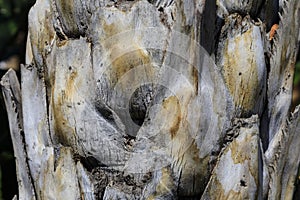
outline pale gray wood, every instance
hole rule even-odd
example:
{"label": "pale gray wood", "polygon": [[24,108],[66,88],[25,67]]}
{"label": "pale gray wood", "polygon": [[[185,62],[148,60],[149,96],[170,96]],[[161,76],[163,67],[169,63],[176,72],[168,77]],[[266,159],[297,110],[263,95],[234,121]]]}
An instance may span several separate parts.
{"label": "pale gray wood", "polygon": [[229,15],[226,19],[225,24],[222,28],[218,46],[217,60],[218,60],[217,64],[221,69],[227,86],[233,98],[237,114],[243,116],[250,116],[257,113],[261,117],[265,102],[266,81],[267,71],[265,62],[263,42],[264,38],[261,33],[262,25],[261,23],[254,23],[249,15],[243,17],[236,13]]}
{"label": "pale gray wood", "polygon": [[[68,45],[59,47],[55,44],[52,50],[53,54],[49,57],[48,64],[53,72],[49,75],[55,77],[51,84],[52,91],[51,91],[49,112],[51,136],[56,144],[61,143],[67,146],[72,146],[76,154],[87,157],[91,156],[97,159],[100,164],[120,168],[125,162],[128,156],[124,146],[124,126],[114,119],[114,111],[107,107],[102,106],[102,97],[97,94],[96,85],[93,75],[94,73],[90,57],[92,53],[90,44],[86,43],[86,39],[80,38],[81,39],[68,41]],[[109,124],[107,121],[111,121]]]}
{"label": "pale gray wood", "polygon": [[297,107],[295,111],[292,115],[289,122],[285,125],[278,134],[276,134],[266,153],[266,161],[268,168],[270,176],[269,189],[268,188],[269,193],[268,195],[270,199],[292,199],[296,180],[300,178],[297,176],[299,165],[300,157],[298,149],[299,147],[299,107]]}
{"label": "pale gray wood", "polygon": [[22,108],[22,101],[21,96],[20,85],[16,75],[16,72],[11,69],[2,77],[1,82],[2,90],[7,110],[9,122],[10,131],[12,139],[13,147],[16,160],[16,169],[18,184],[19,194],[18,199],[23,200],[32,200],[36,199],[33,183],[32,177],[29,170],[27,159],[26,146],[25,148],[24,140]]}
{"label": "pale gray wood", "polygon": [[236,119],[232,130],[226,134],[226,138],[229,146],[224,147],[219,157],[209,182],[201,199],[256,199],[257,197],[259,187],[258,166],[258,152],[262,149],[258,146],[259,134],[259,124],[258,117],[257,115],[247,119]]}
{"label": "pale gray wood", "polygon": [[[297,54],[298,44],[299,40],[297,37],[299,34],[299,27],[300,15],[298,11],[299,7],[299,1],[289,1],[283,8],[283,12],[277,33],[275,36],[274,44],[271,50],[270,65],[270,69],[268,89],[268,114],[270,122],[269,123],[269,144],[276,133],[280,132],[283,126],[285,126],[285,122],[289,114],[289,110],[291,103],[292,97],[291,93],[293,88],[294,66]],[[290,37],[288,33],[293,33],[295,37]]]}
{"label": "pale gray wood", "polygon": [[24,125],[25,141],[27,145],[26,150],[28,159],[28,163],[30,167],[30,171],[34,181],[37,181],[40,170],[41,160],[43,152],[46,146],[52,146],[49,134],[49,129],[46,96],[46,91],[44,82],[44,78],[39,76],[38,72],[36,67],[29,65],[25,66],[21,65],[21,82],[23,88],[30,88],[30,90],[21,90],[22,94],[22,108],[23,118],[27,119]]}
{"label": "pale gray wood", "polygon": [[[269,30],[276,16],[267,8],[273,1],[253,0],[249,1],[161,0],[111,1],[59,0],[38,0],[29,13],[29,30],[26,57],[26,67],[22,67],[21,91],[24,99],[17,98],[17,114],[11,96],[21,94],[19,89],[10,88],[7,82],[19,88],[16,77],[9,71],[3,82],[11,125],[20,183],[20,200],[30,194],[40,199],[245,199],[292,199],[299,163],[299,121],[298,110],[290,117],[289,113],[293,74],[299,38],[299,1],[281,1],[280,6],[283,11],[279,27],[273,40],[269,40]],[[24,121],[24,144],[19,136],[14,134]]]}
{"label": "pale gray wood", "polygon": [[285,158],[285,165],[283,169],[283,174],[281,186],[282,190],[280,198],[283,199],[291,199],[293,195],[294,187],[295,183],[300,179],[299,175],[300,151],[298,151],[298,149],[300,145],[300,124],[299,105],[295,110],[291,117],[289,127],[288,125],[287,133],[290,133],[289,138],[289,144],[288,151]]}
{"label": "pale gray wood", "polygon": [[[42,163],[40,177],[38,178],[38,182],[36,187],[37,191],[38,199],[80,199],[81,193],[80,195],[80,190],[79,183],[76,170],[76,166],[72,156],[72,152],[70,148],[62,147],[59,151],[59,157],[55,158],[54,152],[54,148],[46,148],[42,156],[44,159]],[[82,195],[84,196],[85,194],[83,191]]]}
{"label": "pale gray wood", "polygon": [[94,200],[96,199],[94,195],[94,187],[92,182],[89,176],[89,174],[84,167],[80,162],[77,162],[76,165],[77,174],[80,188],[81,195],[83,199],[88,200]]}
{"label": "pale gray wood", "polygon": [[119,190],[108,186],[107,188],[106,186],[105,192],[103,198],[104,200],[117,199],[127,199],[125,200],[133,199],[137,199],[133,196],[135,195],[127,194]]}

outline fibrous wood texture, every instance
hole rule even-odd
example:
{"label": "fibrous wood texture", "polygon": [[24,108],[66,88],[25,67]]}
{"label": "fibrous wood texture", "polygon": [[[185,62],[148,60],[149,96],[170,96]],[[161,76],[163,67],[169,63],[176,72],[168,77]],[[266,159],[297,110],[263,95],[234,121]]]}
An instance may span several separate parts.
{"label": "fibrous wood texture", "polygon": [[[8,112],[17,165],[17,172],[19,183],[19,199],[264,199],[292,199],[296,188],[300,158],[299,118],[299,107],[290,115],[290,106],[294,65],[298,46],[300,2],[291,0],[280,2],[280,6],[270,0],[235,1],[175,0],[94,1],[76,0],[38,0],[29,13],[29,28],[26,57],[26,65],[21,67],[21,87],[13,70],[8,71],[1,81]],[[279,23],[279,27],[273,40],[269,40],[269,24]]]}

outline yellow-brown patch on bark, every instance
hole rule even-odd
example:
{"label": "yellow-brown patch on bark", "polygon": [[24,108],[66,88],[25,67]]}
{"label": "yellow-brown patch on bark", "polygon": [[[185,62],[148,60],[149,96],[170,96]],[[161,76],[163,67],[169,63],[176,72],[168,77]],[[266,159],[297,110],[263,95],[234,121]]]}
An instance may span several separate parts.
{"label": "yellow-brown patch on bark", "polygon": [[122,77],[126,73],[130,70],[136,67],[150,64],[150,60],[149,56],[144,53],[143,50],[139,49],[135,49],[134,51],[126,52],[123,54],[119,52],[122,52],[122,49],[118,49],[112,54],[119,54],[121,55],[117,57],[114,55],[110,55],[112,59],[116,57],[112,62],[111,71],[111,75],[110,75],[112,83],[112,85],[115,85]]}
{"label": "yellow-brown patch on bark", "polygon": [[66,145],[70,146],[74,146],[75,142],[76,144],[75,132],[74,128],[69,124],[69,119],[67,119],[70,114],[67,108],[69,104],[72,104],[74,95],[76,91],[76,86],[75,88],[76,83],[76,79],[78,76],[78,72],[75,70],[71,72],[65,83],[65,90],[61,90],[61,92],[55,92],[59,95],[54,99],[54,87],[53,85],[52,94],[52,105],[53,109],[54,125],[55,133],[59,140],[61,142]]}
{"label": "yellow-brown patch on bark", "polygon": [[200,163],[199,152],[199,150],[194,140],[191,145],[189,150],[192,156],[193,161],[195,161],[195,163]]}
{"label": "yellow-brown patch on bark", "polygon": [[181,116],[177,116],[174,121],[173,124],[170,129],[171,136],[172,140],[176,135],[177,131],[178,132],[181,120]]}
{"label": "yellow-brown patch on bark", "polygon": [[106,32],[108,36],[111,36],[118,33],[119,32],[119,28],[114,24],[113,23],[111,24],[103,23],[103,28],[105,32],[105,34]]}
{"label": "yellow-brown patch on bark", "polygon": [[173,122],[170,127],[169,131],[170,131],[171,136],[172,140],[176,135],[179,129],[181,121],[181,115],[180,104],[178,98],[175,96],[170,96],[170,97],[164,100],[162,104],[163,108],[170,112],[166,115],[166,117],[170,117],[170,121],[172,121]]}
{"label": "yellow-brown patch on bark", "polygon": [[168,190],[172,188],[173,186],[174,188],[174,183],[172,177],[171,178],[171,173],[170,169],[165,167],[166,168],[162,168],[161,171],[162,175],[159,183],[156,187],[156,192],[161,195],[161,194],[165,194],[171,192]]}
{"label": "yellow-brown patch on bark", "polygon": [[61,47],[66,45],[67,43],[68,45],[68,40],[61,40],[58,38],[57,37],[56,43],[57,47]]}
{"label": "yellow-brown patch on bark", "polygon": [[196,67],[193,67],[193,72],[192,70],[193,76],[194,86],[196,93],[195,95],[198,95],[198,83],[199,83],[198,70],[194,68]]}
{"label": "yellow-brown patch on bark", "polygon": [[251,142],[252,135],[246,135],[243,141],[241,141],[233,140],[231,145],[230,146],[231,152],[231,156],[234,163],[235,164],[241,163],[242,165],[246,160],[250,160],[251,159],[250,155],[251,148],[249,148],[249,146]]}
{"label": "yellow-brown patch on bark", "polygon": [[[227,87],[228,87],[230,92],[233,97],[236,106],[240,106],[246,111],[252,110],[256,103],[257,99],[256,99],[258,92],[258,76],[256,59],[255,49],[252,47],[253,29],[249,29],[249,30],[241,35],[237,36],[233,39],[228,39],[225,44],[225,50],[223,68],[223,73]],[[247,57],[239,52],[239,50],[243,45],[249,52]],[[229,41],[232,45],[229,49]],[[232,49],[234,45],[235,49]]]}
{"label": "yellow-brown patch on bark", "polygon": [[68,146],[72,146],[73,145],[75,141],[74,134],[74,129],[68,124],[68,120],[66,119],[64,114],[65,110],[63,108],[62,98],[60,95],[57,99],[57,101],[52,103],[53,108],[53,112],[52,116],[54,117],[54,128],[55,134],[61,143]]}
{"label": "yellow-brown patch on bark", "polygon": [[161,176],[159,182],[156,186],[156,188],[155,192],[148,197],[147,196],[147,200],[153,200],[158,198],[156,197],[160,197],[164,195],[165,194],[167,194],[171,191],[169,190],[175,187],[174,181],[171,175],[171,172],[169,168],[164,167],[164,168],[161,169]]}
{"label": "yellow-brown patch on bark", "polygon": [[[67,80],[65,92],[65,95],[66,99],[71,100],[72,102],[72,98],[74,94],[76,86],[75,80],[78,76],[78,72],[76,71],[72,71]],[[77,87],[79,87],[78,85]]]}
{"label": "yellow-brown patch on bark", "polygon": [[[120,20],[119,24],[116,22],[109,24],[103,22],[102,26],[107,37],[102,38],[102,43],[105,48],[110,50],[109,55],[111,66],[108,67],[107,73],[110,78],[111,84],[113,86],[128,72],[136,67],[141,66],[145,66],[145,70],[147,70],[146,74],[150,77],[152,77],[154,72],[153,67],[151,60],[146,50],[145,51],[141,45],[140,47],[138,40],[140,40],[129,33],[125,35],[124,30],[127,30],[127,26],[126,28]],[[135,77],[127,77],[132,79],[133,81],[139,78]],[[134,72],[132,75],[135,76]],[[128,26],[128,31],[130,28]]]}
{"label": "yellow-brown patch on bark", "polygon": [[[42,27],[42,31],[38,33],[34,33],[34,35],[32,35],[37,37],[35,38],[31,38],[31,42],[35,43],[36,40],[37,42],[37,43],[31,46],[37,46],[38,48],[39,53],[43,54],[44,57],[46,53],[47,55],[47,51],[45,51],[47,45],[51,45],[51,43],[55,36],[55,31],[52,24],[52,13],[47,11],[45,11],[45,20],[43,23],[44,27]],[[30,37],[32,37],[31,35],[30,33]],[[36,35],[37,34],[39,35]]]}

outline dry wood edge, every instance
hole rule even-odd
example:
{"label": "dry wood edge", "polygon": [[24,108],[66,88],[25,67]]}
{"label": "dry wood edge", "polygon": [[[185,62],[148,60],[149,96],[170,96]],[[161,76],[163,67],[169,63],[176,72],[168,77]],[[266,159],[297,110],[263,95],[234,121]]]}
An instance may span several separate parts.
{"label": "dry wood edge", "polygon": [[22,118],[21,96],[20,85],[18,79],[14,70],[10,69],[2,78],[1,83],[4,100],[6,105],[9,122],[9,126],[13,145],[14,153],[16,160],[16,165],[17,177],[19,189],[19,199],[31,200],[36,199],[34,190],[33,181],[29,171],[26,151],[25,149],[24,136]]}
{"label": "dry wood edge", "polygon": [[[10,70],[2,77],[1,84],[7,110],[12,141],[13,142],[14,154],[16,158],[16,167],[19,190],[19,194],[13,198],[15,199],[26,200],[58,198],[59,199],[80,199],[80,190],[83,199],[94,199],[93,194],[93,186],[91,183],[87,173],[80,162],[74,163],[71,148],[60,148],[60,156],[58,157],[56,170],[54,166],[54,152],[53,147],[44,147],[40,157],[36,156],[34,159],[38,159],[41,165],[37,170],[36,166],[29,163],[28,146],[25,137],[23,129],[22,101],[19,81],[14,70]],[[26,137],[31,136],[32,133],[27,133]],[[22,66],[23,71],[27,69]],[[34,179],[33,175],[37,176]]]}

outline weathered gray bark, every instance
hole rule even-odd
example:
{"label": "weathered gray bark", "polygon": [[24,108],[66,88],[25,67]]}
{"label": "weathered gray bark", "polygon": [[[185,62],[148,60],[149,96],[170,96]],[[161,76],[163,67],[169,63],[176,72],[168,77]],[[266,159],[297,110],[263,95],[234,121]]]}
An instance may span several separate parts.
{"label": "weathered gray bark", "polygon": [[[29,15],[29,31],[25,66],[21,66],[21,87],[12,69],[8,71],[1,81],[8,112],[16,159],[19,185],[19,199],[264,199],[292,199],[299,178],[300,146],[300,124],[299,107],[290,115],[290,109],[294,68],[299,39],[300,1],[280,1],[280,5],[271,0],[234,1],[224,0],[211,1],[199,0],[137,0],[133,1],[37,0]],[[274,38],[270,41],[268,32],[276,20],[277,12],[281,10],[279,26]]]}

